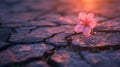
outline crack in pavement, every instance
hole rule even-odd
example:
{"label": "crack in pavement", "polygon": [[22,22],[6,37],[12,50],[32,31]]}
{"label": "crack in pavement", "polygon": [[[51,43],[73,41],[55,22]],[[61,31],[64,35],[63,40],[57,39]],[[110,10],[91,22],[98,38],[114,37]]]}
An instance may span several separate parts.
{"label": "crack in pavement", "polygon": [[120,50],[120,44],[115,44],[117,45],[111,45],[103,46],[91,47],[82,47],[75,45],[71,45],[74,49],[81,52],[82,51],[88,51],[92,53],[97,53],[107,50]]}
{"label": "crack in pavement", "polygon": [[[87,51],[95,53],[101,52],[101,51],[113,49],[114,50],[120,50],[120,46],[118,45],[111,45],[107,46],[93,47],[82,47],[74,45],[71,44],[72,41],[71,36],[76,35],[82,34],[80,33],[74,33],[72,34],[71,34],[65,37],[65,39],[67,43],[66,45],[55,46],[53,49],[49,50],[48,50],[45,52],[44,53],[42,57],[33,57],[28,59],[24,61],[18,62],[12,62],[5,65],[4,67],[14,66],[18,66],[25,65],[31,62],[36,61],[42,60],[46,61],[47,64],[51,67],[57,67],[55,66],[59,67],[57,63],[49,57],[53,55],[55,50],[57,50],[68,47],[71,48],[72,47],[75,52]],[[10,44],[2,47],[0,48],[0,52],[3,51],[12,46],[15,46],[17,44],[30,44],[34,42],[30,42],[26,43],[28,42],[24,43],[14,43],[14,42]],[[56,33],[51,36],[45,39],[44,38],[44,43],[46,43],[46,39],[52,38],[53,37],[58,34],[60,33]],[[83,57],[85,56],[83,56],[80,54],[79,54],[82,59],[92,66],[94,65],[92,65],[86,61],[87,60]],[[37,43],[39,42],[35,42],[33,43]],[[104,32],[103,30],[102,32]]]}
{"label": "crack in pavement", "polygon": [[49,57],[53,55],[55,50],[58,50],[62,48],[64,48],[68,45],[63,45],[65,46],[58,46],[50,50],[48,50],[45,52],[44,52],[43,56],[39,57],[33,57],[29,58],[26,60],[18,62],[11,62],[4,65],[3,67],[12,67],[16,66],[21,67],[24,65],[24,66],[31,62],[36,61],[42,60],[46,61],[49,66],[50,64],[50,67],[57,67],[55,66],[59,67],[57,63],[53,60],[49,58]]}
{"label": "crack in pavement", "polygon": [[51,36],[44,39],[43,38],[43,42],[47,44],[51,44],[52,46],[57,47],[54,43],[48,43],[46,40],[51,38],[58,34],[63,33],[65,31],[61,31],[63,32],[55,33]]}
{"label": "crack in pavement", "polygon": [[[69,35],[65,37],[66,42],[67,40],[67,46],[68,44],[69,48],[72,48],[72,50],[80,56],[82,60],[89,64],[93,67],[93,65],[87,61],[81,53],[75,48],[73,48],[72,43],[72,40],[70,36],[77,35],[75,34],[80,34],[82,33],[78,33],[74,32],[74,33]],[[82,46],[81,48],[83,48]]]}
{"label": "crack in pavement", "polygon": [[[83,51],[87,51],[93,53],[97,53],[107,50],[120,50],[120,44],[111,45],[103,46],[87,47],[82,47],[77,45],[73,45],[72,43],[72,39],[71,36],[78,35],[82,33],[75,33],[75,32],[65,37],[66,42],[67,40],[67,45],[69,45],[69,46],[72,50],[78,54],[79,54],[79,55],[81,58],[83,60],[87,63],[91,65],[93,67],[94,67],[94,65],[87,61],[85,57],[84,59],[84,56],[80,53]],[[110,31],[106,31],[102,30],[103,31],[95,31],[98,32],[102,32],[111,33],[112,32],[113,33],[120,32],[120,31],[112,31],[114,32]]]}
{"label": "crack in pavement", "polygon": [[82,60],[89,64],[93,67],[94,67],[94,65],[87,61],[81,53],[79,52],[78,54],[81,58]]}
{"label": "crack in pavement", "polygon": [[[71,37],[75,35],[78,35],[82,33],[77,33],[75,32],[65,37],[65,41],[66,40],[68,45],[74,47],[76,47],[74,48],[80,51],[87,51],[94,52],[98,52],[111,49],[118,50],[120,50],[120,44],[110,45],[101,46],[87,47],[81,47],[77,45],[74,45],[71,43],[72,39]],[[94,32],[101,32],[110,33],[114,33],[119,32],[120,34],[120,31],[111,30],[105,31],[103,30],[99,30]]]}
{"label": "crack in pavement", "polygon": [[[22,44],[20,45],[25,44],[33,44],[45,42],[43,43],[48,44],[46,41],[47,39],[51,38],[60,33],[63,33],[61,32],[57,33],[52,34],[50,37],[48,37],[43,39],[43,41],[31,42],[16,42],[6,41],[10,44],[8,45],[7,45],[0,47],[0,52],[1,52],[9,48],[9,47],[13,47],[17,45],[18,44]],[[56,45],[52,44],[50,45],[54,46]]]}
{"label": "crack in pavement", "polygon": [[120,31],[118,30],[95,30],[92,32],[99,32],[110,33],[120,33]]}
{"label": "crack in pavement", "polygon": [[42,60],[45,60],[50,67],[59,67],[59,65],[53,60],[49,58],[54,54],[54,52],[57,48],[56,47],[52,49],[45,52],[42,58],[44,59]]}
{"label": "crack in pavement", "polygon": [[[48,51],[44,52],[43,56],[39,57],[32,57],[27,59],[23,61],[17,62],[11,62],[4,65],[3,67],[15,67],[13,66],[22,67],[24,64],[24,66],[28,64],[29,63],[34,62],[32,61],[37,61],[42,60],[46,61],[49,66],[50,64],[50,67],[57,67],[55,66],[59,67],[57,63],[53,60],[48,57],[52,56],[54,53],[54,51],[60,49],[60,47],[56,47],[50,50],[46,50]],[[62,45],[61,48],[63,47]]]}

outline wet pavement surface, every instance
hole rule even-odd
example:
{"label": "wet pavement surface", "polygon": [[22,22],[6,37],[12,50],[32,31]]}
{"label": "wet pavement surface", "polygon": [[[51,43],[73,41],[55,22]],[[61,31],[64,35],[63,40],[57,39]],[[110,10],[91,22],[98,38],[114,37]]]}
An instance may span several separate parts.
{"label": "wet pavement surface", "polygon": [[[119,5],[120,1],[118,0],[0,0],[0,67],[120,67],[120,9]],[[88,13],[91,12],[95,14],[95,18],[97,21],[97,25],[94,30],[95,33],[94,33],[89,37],[82,36],[84,35],[80,33],[75,33],[74,30],[75,25],[78,23],[78,14],[80,11]]]}

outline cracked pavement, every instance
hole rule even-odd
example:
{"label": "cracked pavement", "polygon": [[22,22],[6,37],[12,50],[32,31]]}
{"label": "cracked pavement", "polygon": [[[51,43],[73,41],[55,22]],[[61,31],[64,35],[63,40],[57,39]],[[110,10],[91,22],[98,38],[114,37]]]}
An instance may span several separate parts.
{"label": "cracked pavement", "polygon": [[[120,13],[119,0],[66,0],[0,0],[0,67],[120,67]],[[94,32],[91,36],[86,38],[83,34],[74,32],[74,28],[75,26],[78,22],[77,16],[80,11],[82,11],[87,12],[85,13],[91,12],[95,14],[95,18],[97,21],[97,25],[94,30]]]}

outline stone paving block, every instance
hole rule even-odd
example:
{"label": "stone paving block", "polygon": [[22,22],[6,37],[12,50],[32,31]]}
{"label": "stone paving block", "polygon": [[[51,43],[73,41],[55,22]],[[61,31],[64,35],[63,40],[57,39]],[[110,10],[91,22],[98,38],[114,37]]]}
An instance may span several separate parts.
{"label": "stone paving block", "polygon": [[91,65],[90,65],[80,58],[80,56],[76,53],[70,50],[66,49],[59,49],[61,50],[56,50],[54,54],[52,55],[51,59],[55,61],[56,63],[56,65],[57,63],[59,67],[67,67],[65,66],[70,67],[91,67]]}
{"label": "stone paving block", "polygon": [[30,30],[36,28],[35,26],[31,27],[24,27],[16,28],[15,30],[17,34],[21,34],[26,35],[24,34],[29,34]]}
{"label": "stone paving block", "polygon": [[[13,35],[12,34],[10,38],[9,41],[11,41],[14,42],[15,41],[16,42],[17,41],[17,42],[21,42],[21,39],[24,42],[25,40],[24,41],[25,37],[24,37],[24,34],[13,34]],[[31,41],[29,40],[29,41]],[[23,38],[24,38],[24,39]],[[32,38],[31,38],[32,39]],[[28,42],[28,41],[27,42]]]}
{"label": "stone paving block", "polygon": [[11,29],[6,29],[2,28],[4,29],[0,29],[0,41],[6,41],[9,37],[11,33]]}
{"label": "stone paving block", "polygon": [[7,50],[0,52],[0,57],[3,57],[0,59],[0,63],[2,64],[6,64],[12,62],[19,62],[24,61],[30,58],[39,57],[43,56],[44,52],[53,48],[54,47],[43,43],[39,43],[37,44],[18,44],[15,46],[7,49]]}
{"label": "stone paving block", "polygon": [[51,67],[44,61],[35,61],[37,62],[32,62],[26,65],[25,67]]}
{"label": "stone paving block", "polygon": [[59,34],[58,34],[51,38],[46,40],[47,43],[50,43],[56,45],[56,46],[67,45],[67,40],[66,42],[65,37],[69,35],[70,34],[65,33],[61,33]]}
{"label": "stone paving block", "polygon": [[98,32],[94,35],[89,36],[91,37],[86,37],[82,34],[72,36],[72,44],[74,45],[78,45],[84,47],[92,47],[101,46],[114,45],[120,45],[120,35],[119,37],[120,33],[106,33],[102,32]]}
{"label": "stone paving block", "polygon": [[104,51],[99,52],[101,53],[96,53],[84,52],[86,51],[81,52],[85,59],[90,63],[96,67],[119,67],[120,66],[119,62],[120,64],[120,57],[119,59],[120,54],[120,50],[108,50]]}

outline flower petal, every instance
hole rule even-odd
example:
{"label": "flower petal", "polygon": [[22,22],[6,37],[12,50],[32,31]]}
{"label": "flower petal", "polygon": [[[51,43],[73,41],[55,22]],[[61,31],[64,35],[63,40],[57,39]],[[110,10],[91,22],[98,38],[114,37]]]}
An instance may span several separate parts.
{"label": "flower petal", "polygon": [[92,20],[94,16],[94,14],[93,13],[89,13],[87,16],[87,20]]}
{"label": "flower petal", "polygon": [[84,25],[84,22],[80,20],[78,24],[80,25]]}
{"label": "flower petal", "polygon": [[86,37],[89,37],[90,36],[91,28],[87,27],[85,27],[83,33]]}
{"label": "flower petal", "polygon": [[80,12],[78,18],[82,20],[85,20],[87,16],[84,12]]}
{"label": "flower petal", "polygon": [[92,30],[96,25],[96,20],[94,19],[90,21],[89,26]]}
{"label": "flower petal", "polygon": [[84,27],[83,25],[77,24],[74,29],[74,31],[78,33],[83,31]]}

